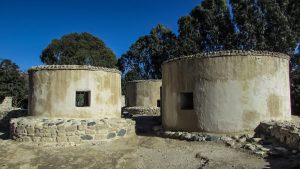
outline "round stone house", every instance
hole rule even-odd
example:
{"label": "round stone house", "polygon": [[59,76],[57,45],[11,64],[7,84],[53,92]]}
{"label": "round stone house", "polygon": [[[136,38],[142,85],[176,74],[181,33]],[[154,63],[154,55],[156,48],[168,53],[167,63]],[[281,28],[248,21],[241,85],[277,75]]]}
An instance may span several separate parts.
{"label": "round stone house", "polygon": [[162,82],[160,79],[151,79],[147,80],[139,80],[131,81],[127,82],[126,87],[126,106],[125,110],[133,114],[159,114],[161,102],[160,101],[160,94]]}
{"label": "round stone house", "polygon": [[127,106],[130,107],[140,106],[145,107],[159,107],[160,97],[160,88],[162,84],[162,80],[157,80],[152,79],[148,80],[139,80],[131,81],[127,82],[126,87],[126,92]]}
{"label": "round stone house", "polygon": [[289,57],[285,54],[257,51],[220,51],[222,52],[205,53],[173,59],[164,62],[162,66],[162,104],[162,122],[165,130],[178,130],[217,133],[228,133],[252,131],[256,128],[261,121],[268,120],[289,120],[291,115],[290,102],[289,69]]}
{"label": "round stone house", "polygon": [[30,88],[29,95],[29,113],[33,116],[68,118],[92,118],[96,119],[105,118],[116,118],[120,117],[121,107],[121,76],[118,70],[106,68],[78,65],[52,65],[48,66],[42,66],[32,67],[29,71],[29,83]]}
{"label": "round stone house", "polygon": [[48,66],[42,66],[32,67],[29,71],[29,112],[30,116],[27,117],[15,118],[10,121],[10,135],[12,139],[22,142],[51,142],[58,143],[62,142],[73,143],[83,143],[89,141],[108,141],[120,138],[135,136],[135,124],[134,120],[121,118],[121,75],[119,71],[115,69],[80,65],[50,65]]}

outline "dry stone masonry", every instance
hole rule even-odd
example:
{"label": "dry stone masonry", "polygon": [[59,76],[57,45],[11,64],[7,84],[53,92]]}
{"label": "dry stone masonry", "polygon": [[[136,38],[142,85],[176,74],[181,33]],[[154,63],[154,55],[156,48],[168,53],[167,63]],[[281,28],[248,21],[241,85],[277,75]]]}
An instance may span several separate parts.
{"label": "dry stone masonry", "polygon": [[300,150],[300,127],[299,123],[293,123],[285,121],[285,122],[272,121],[270,122],[264,122],[260,123],[258,130],[263,135],[275,138],[276,140],[291,148]]}
{"label": "dry stone masonry", "polygon": [[16,118],[11,120],[10,124],[11,128],[10,127],[11,138],[17,141],[24,142],[51,142],[64,143],[62,142],[77,143],[75,144],[93,141],[107,141],[126,137],[130,137],[135,135],[135,122],[131,120],[127,119],[112,119],[114,118],[106,119],[91,120],[77,119],[53,119],[41,118],[28,117],[24,118]]}

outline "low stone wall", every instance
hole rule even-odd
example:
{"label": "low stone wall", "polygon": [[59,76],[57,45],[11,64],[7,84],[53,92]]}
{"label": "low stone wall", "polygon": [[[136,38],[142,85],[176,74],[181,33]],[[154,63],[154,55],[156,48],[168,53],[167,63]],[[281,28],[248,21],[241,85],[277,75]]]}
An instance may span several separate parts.
{"label": "low stone wall", "polygon": [[135,122],[129,119],[105,119],[91,120],[69,119],[49,119],[43,118],[25,117],[21,118],[12,119],[10,123],[10,137],[16,141],[25,142],[58,142],[81,143],[93,141],[107,141],[125,137],[135,136]]}
{"label": "low stone wall", "polygon": [[160,115],[160,108],[158,107],[124,107],[122,110],[122,112],[128,112],[129,114],[136,115]]}
{"label": "low stone wall", "polygon": [[261,133],[264,138],[264,135],[275,138],[278,141],[282,143],[291,148],[297,149],[300,150],[300,127],[299,123],[287,122],[280,122],[272,121],[270,122],[264,122],[260,123],[259,128],[258,126],[257,131],[260,135]]}
{"label": "low stone wall", "polygon": [[0,128],[4,129],[8,129],[9,127],[9,123],[12,118],[14,118],[23,117],[28,115],[28,110],[25,109],[13,108],[8,109],[10,110],[0,111]]}

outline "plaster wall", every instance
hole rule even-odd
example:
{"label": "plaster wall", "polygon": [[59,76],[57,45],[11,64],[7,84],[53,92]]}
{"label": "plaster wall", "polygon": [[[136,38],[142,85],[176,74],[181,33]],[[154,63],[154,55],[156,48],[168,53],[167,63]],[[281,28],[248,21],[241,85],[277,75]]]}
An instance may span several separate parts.
{"label": "plaster wall", "polygon": [[[265,52],[247,52],[237,51],[232,53],[226,51],[209,54],[201,54],[167,61],[163,64],[162,95],[162,119],[163,127],[167,130],[199,131],[217,133],[229,133],[249,131],[255,129],[262,120],[289,120],[291,116],[290,101],[289,70],[289,63],[288,56],[282,54]],[[181,110],[180,95],[183,92],[193,92],[193,104],[194,106],[192,110]]]}
{"label": "plaster wall", "polygon": [[[77,66],[72,65],[68,66],[52,66],[36,67],[29,70],[29,81],[30,85],[29,100],[29,113],[33,116],[49,117],[70,118],[119,118],[121,111],[121,77],[119,71],[112,69],[84,66]],[[76,107],[75,101],[76,97],[76,91],[90,91],[90,106],[86,107]]]}
{"label": "plaster wall", "polygon": [[12,97],[5,97],[2,101],[1,99],[0,107],[0,111],[4,111],[8,110],[12,108]]}
{"label": "plaster wall", "polygon": [[131,81],[126,84],[126,92],[127,106],[130,107],[157,107],[157,101],[160,100],[160,88],[162,84],[162,80],[139,80],[135,81]]}

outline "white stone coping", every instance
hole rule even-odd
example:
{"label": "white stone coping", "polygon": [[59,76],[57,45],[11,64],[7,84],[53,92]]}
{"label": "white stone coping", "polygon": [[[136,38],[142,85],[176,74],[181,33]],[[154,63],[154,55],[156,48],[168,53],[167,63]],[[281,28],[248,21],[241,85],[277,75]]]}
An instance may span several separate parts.
{"label": "white stone coping", "polygon": [[42,65],[38,66],[34,66],[29,69],[28,72],[44,70],[81,70],[98,71],[103,71],[108,72],[121,74],[122,73],[118,70],[113,68],[99,67],[92,66],[88,65]]}
{"label": "white stone coping", "polygon": [[264,56],[275,57],[289,60],[290,57],[287,55],[282,53],[276,52],[264,51],[260,51],[248,50],[250,51],[242,50],[227,50],[223,51],[219,51],[211,52],[200,53],[192,55],[184,56],[173,58],[170,59],[163,62],[163,64],[165,64],[171,62],[182,60],[195,59],[212,58],[216,57],[220,57],[239,56]]}

